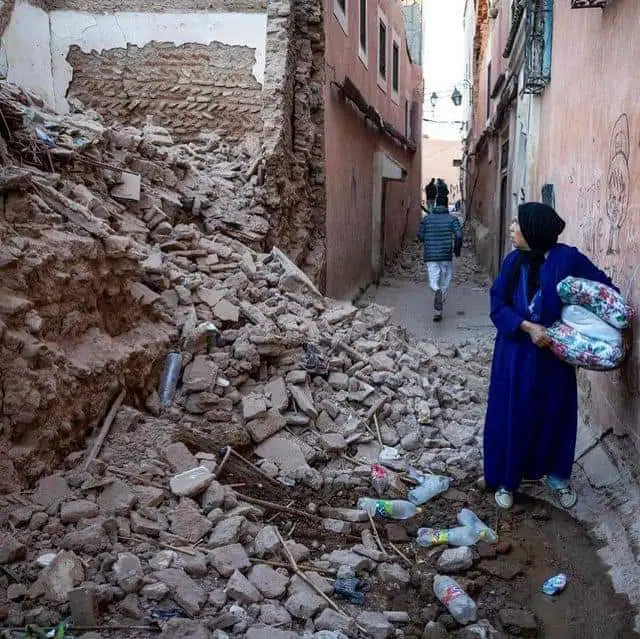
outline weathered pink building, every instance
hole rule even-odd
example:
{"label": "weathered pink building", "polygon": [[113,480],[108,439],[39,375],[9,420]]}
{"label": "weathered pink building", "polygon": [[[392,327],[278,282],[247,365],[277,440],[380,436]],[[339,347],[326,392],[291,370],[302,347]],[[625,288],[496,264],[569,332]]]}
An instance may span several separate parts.
{"label": "weathered pink building", "polygon": [[381,272],[384,260],[398,250],[405,235],[415,233],[420,216],[421,191],[420,150],[422,110],[422,69],[411,59],[406,37],[403,10],[400,0],[325,0],[325,112],[326,248],[327,254],[326,293],[333,296],[349,298],[374,279]]}
{"label": "weathered pink building", "polygon": [[462,147],[459,140],[448,140],[438,139],[422,136],[422,182],[425,186],[433,177],[439,177],[445,181],[449,188],[449,200],[452,205],[460,197],[460,172],[459,163],[462,153]]}
{"label": "weathered pink building", "polygon": [[[531,177],[533,191],[539,193],[544,184],[553,185],[556,206],[568,222],[567,240],[578,246],[609,273],[636,309],[640,310],[640,92],[640,4],[635,0],[617,0],[602,10],[571,10],[569,2],[556,2],[554,8],[554,38],[551,82],[541,98],[537,161]],[[635,351],[627,367],[621,373],[589,375],[589,406],[593,423],[605,430],[611,427],[619,434],[629,433],[640,449],[640,335],[636,329]]]}
{"label": "weathered pink building", "polygon": [[[476,185],[470,213],[475,219],[478,252],[494,272],[509,244],[505,229],[522,200],[542,200],[551,203],[568,222],[563,240],[580,248],[611,275],[636,310],[640,310],[640,72],[640,3],[636,0],[500,0],[482,23],[473,26],[480,35],[475,59],[473,124],[468,147],[467,197]],[[597,429],[612,429],[619,434],[628,434],[640,449],[640,340],[636,329],[635,349],[627,366],[619,373],[582,375],[583,411]]]}

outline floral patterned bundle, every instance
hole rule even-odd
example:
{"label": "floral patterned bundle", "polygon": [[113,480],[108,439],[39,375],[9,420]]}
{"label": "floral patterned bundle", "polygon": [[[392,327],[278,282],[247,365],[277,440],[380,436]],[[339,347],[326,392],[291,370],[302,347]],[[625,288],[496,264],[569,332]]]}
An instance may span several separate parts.
{"label": "floral patterned bundle", "polygon": [[571,365],[596,371],[605,371],[617,369],[624,361],[625,357],[625,351],[622,345],[600,340],[596,340],[586,336],[572,328],[562,322],[557,322],[547,331],[552,341],[551,350],[558,358]]}
{"label": "floral patterned bundle", "polygon": [[558,284],[557,289],[558,295],[564,304],[580,306],[590,311],[607,323],[618,329],[624,329],[629,326],[633,318],[633,311],[626,303],[623,297],[613,289],[601,283],[574,277],[567,277]]}

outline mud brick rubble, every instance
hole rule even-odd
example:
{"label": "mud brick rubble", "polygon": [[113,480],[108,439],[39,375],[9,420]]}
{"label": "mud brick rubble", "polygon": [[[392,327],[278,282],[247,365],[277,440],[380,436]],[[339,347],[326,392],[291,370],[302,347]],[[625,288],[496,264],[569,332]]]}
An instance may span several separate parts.
{"label": "mud brick rubble", "polygon": [[[378,460],[377,427],[383,443],[397,451],[398,459],[386,464],[400,473],[408,465],[453,476],[455,486],[472,484],[480,470],[479,439],[490,347],[480,342],[444,348],[413,340],[389,323],[390,309],[373,305],[361,307],[328,299],[278,250],[260,253],[260,240],[269,225],[260,212],[260,161],[212,135],[188,144],[172,145],[170,133],[150,125],[142,129],[107,127],[91,112],[52,117],[28,94],[0,85],[4,208],[0,224],[1,373],[3,378],[0,521],[0,624],[50,626],[72,614],[77,625],[147,625],[157,612],[177,609],[181,617],[160,621],[163,637],[277,639],[300,637],[501,637],[486,620],[460,630],[433,596],[431,584],[439,558],[411,545],[417,526],[379,523],[386,552],[377,547],[367,515],[354,507],[359,496],[370,495],[370,464]],[[181,380],[171,409],[161,410],[157,388],[168,350],[183,352]],[[84,469],[88,429],[97,430],[121,388],[127,392],[99,456]],[[358,575],[374,585],[362,608],[332,596],[333,579]],[[117,167],[141,174],[141,199],[128,201],[108,195],[123,181]],[[410,587],[414,614],[385,607]],[[199,338],[199,325],[212,321],[220,332],[216,345]],[[410,566],[386,541],[390,540],[423,563]],[[478,560],[476,549],[465,558],[465,567]],[[388,496],[404,496],[407,488],[399,485]],[[258,499],[290,508],[283,513]],[[305,577],[292,570],[289,552]],[[260,474],[234,452],[252,460]],[[153,636],[142,629],[128,636]],[[346,616],[329,606],[333,599]]]}

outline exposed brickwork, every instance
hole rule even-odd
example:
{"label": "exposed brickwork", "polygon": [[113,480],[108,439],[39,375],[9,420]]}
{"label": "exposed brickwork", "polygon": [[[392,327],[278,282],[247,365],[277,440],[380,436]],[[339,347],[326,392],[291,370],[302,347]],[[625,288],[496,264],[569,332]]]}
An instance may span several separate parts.
{"label": "exposed brickwork", "polygon": [[264,12],[266,8],[266,0],[184,0],[179,2],[175,0],[135,0],[131,1],[119,0],[44,0],[40,3],[50,10],[59,9],[66,9],[82,11],[99,12],[133,11],[142,12],[179,12],[208,11],[231,12]]}
{"label": "exposed brickwork", "polygon": [[[320,287],[324,287],[326,263],[325,236],[324,139],[324,110],[322,96],[324,77],[324,40],[322,4],[319,0],[286,0],[282,2],[269,2],[269,23],[267,40],[263,120],[265,127],[265,147],[267,151],[265,180],[266,194],[266,207],[270,214],[271,230],[268,240],[286,251],[293,260],[304,268]],[[288,49],[283,49],[283,43],[288,42]]]}
{"label": "exposed brickwork", "polygon": [[135,125],[143,124],[151,115],[154,123],[171,129],[178,140],[189,139],[203,131],[215,130],[231,138],[242,138],[249,132],[255,133],[261,130],[262,87],[252,74],[255,57],[254,50],[248,47],[232,46],[214,42],[209,45],[187,44],[177,47],[173,44],[152,42],[142,48],[130,45],[126,49],[115,49],[99,53],[85,53],[75,46],[70,49],[68,60],[73,68],[73,78],[68,91],[69,97],[76,97],[109,119]]}

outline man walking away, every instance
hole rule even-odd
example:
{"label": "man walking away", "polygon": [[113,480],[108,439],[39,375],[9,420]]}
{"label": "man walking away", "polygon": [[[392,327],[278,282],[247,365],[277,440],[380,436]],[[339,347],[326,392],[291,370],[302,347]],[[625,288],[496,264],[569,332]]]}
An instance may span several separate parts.
{"label": "man walking away", "polygon": [[435,178],[432,178],[430,182],[426,185],[425,189],[426,203],[426,211],[431,212],[435,206],[435,202],[438,192],[436,184]]}
{"label": "man walking away", "polygon": [[448,196],[440,192],[436,199],[436,205],[433,211],[424,217],[421,222],[418,235],[419,240],[423,243],[423,255],[426,267],[429,284],[435,295],[434,306],[435,312],[433,320],[437,322],[441,321],[446,293],[451,283],[453,274],[453,266],[454,240],[458,248],[462,242],[462,231],[459,221],[448,211]]}

